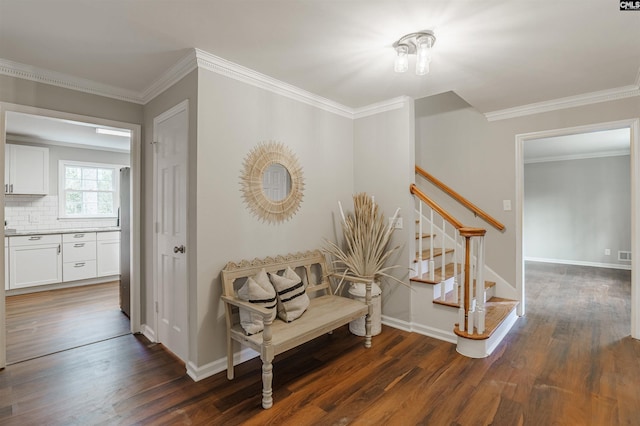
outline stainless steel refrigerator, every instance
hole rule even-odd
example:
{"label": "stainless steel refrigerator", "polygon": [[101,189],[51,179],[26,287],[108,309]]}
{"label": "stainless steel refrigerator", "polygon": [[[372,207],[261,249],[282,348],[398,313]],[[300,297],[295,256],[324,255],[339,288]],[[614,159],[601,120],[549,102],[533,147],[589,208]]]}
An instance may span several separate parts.
{"label": "stainless steel refrigerator", "polygon": [[121,232],[120,255],[120,304],[121,310],[128,318],[130,315],[130,247],[131,213],[131,188],[130,167],[124,167],[120,169],[120,196],[119,219],[119,224]]}

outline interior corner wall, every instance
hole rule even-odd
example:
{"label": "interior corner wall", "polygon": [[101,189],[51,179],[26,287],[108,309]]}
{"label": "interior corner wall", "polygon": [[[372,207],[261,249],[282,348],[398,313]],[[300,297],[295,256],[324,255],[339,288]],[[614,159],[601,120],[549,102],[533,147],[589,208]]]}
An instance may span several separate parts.
{"label": "interior corner wall", "polygon": [[[623,265],[630,268],[630,262],[618,261],[618,251],[631,251],[631,210],[630,155],[524,164],[524,256],[552,262],[586,264],[597,266]],[[609,249],[611,254],[605,255],[605,249]]]}
{"label": "interior corner wall", "polygon": [[[196,167],[197,201],[197,308],[193,313],[197,318],[197,366],[201,367],[226,356],[226,329],[223,306],[220,300],[221,291],[220,272],[227,262],[304,251],[322,247],[325,238],[334,239],[338,199],[346,203],[353,192],[353,120],[320,109],[272,92],[199,68],[198,87],[198,126]],[[302,169],[305,184],[301,206],[295,215],[285,222],[274,224],[265,223],[253,216],[243,201],[240,180],[245,157],[259,142],[278,141],[289,147],[295,155]]]}
{"label": "interior corner wall", "polygon": [[640,116],[640,96],[632,97],[503,120],[490,122],[478,111],[452,92],[416,100],[416,164],[421,166],[504,224],[507,229],[503,232],[497,231],[416,176],[419,186],[427,189],[427,193],[466,225],[487,228],[486,249],[486,264],[515,288],[516,282],[516,225],[515,210],[503,211],[502,200],[516,200],[516,135],[555,129],[560,129],[636,118]]}
{"label": "interior corner wall", "polygon": [[149,102],[144,107],[144,141],[142,145],[141,154],[143,164],[142,177],[143,197],[141,217],[143,222],[141,239],[143,250],[140,258],[145,260],[142,272],[146,279],[142,280],[141,291],[142,308],[141,317],[141,323],[153,327],[155,321],[154,314],[154,302],[156,298],[154,293],[153,272],[153,187],[154,159],[152,143],[154,137],[153,130],[155,118],[183,101],[188,99],[188,130],[189,134],[188,147],[189,160],[187,182],[189,190],[187,199],[188,205],[187,211],[189,228],[187,234],[187,245],[190,255],[188,260],[189,322],[189,361],[192,361],[196,351],[195,341],[197,328],[195,318],[191,313],[195,306],[196,295],[196,259],[195,250],[197,234],[196,223],[197,186],[195,157],[197,157],[198,87],[198,70],[194,70]]}
{"label": "interior corner wall", "polygon": [[[415,219],[413,198],[409,191],[410,184],[414,181],[415,145],[414,105],[413,100],[407,98],[402,107],[355,120],[354,135],[354,161],[353,165],[354,189],[356,193],[363,192],[373,195],[386,217],[391,217],[397,208],[401,208],[400,215],[403,219],[403,229],[397,229],[393,235],[392,244],[402,247],[392,261],[401,267],[392,272],[395,277],[409,285],[409,268],[413,263],[415,252],[414,224]],[[382,315],[405,324],[411,322],[411,290],[407,287],[386,279],[382,284]],[[343,201],[343,206],[352,206],[351,200]]]}

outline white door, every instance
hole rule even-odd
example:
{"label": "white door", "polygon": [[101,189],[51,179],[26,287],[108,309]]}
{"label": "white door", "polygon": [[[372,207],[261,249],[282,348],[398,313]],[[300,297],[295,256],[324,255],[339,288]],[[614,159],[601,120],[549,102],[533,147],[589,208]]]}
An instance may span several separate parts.
{"label": "white door", "polygon": [[158,341],[185,362],[188,361],[188,297],[187,258],[188,254],[186,229],[187,225],[186,211],[187,207],[187,155],[188,133],[188,105],[187,100],[154,119],[155,171],[156,257],[155,261],[157,328]]}

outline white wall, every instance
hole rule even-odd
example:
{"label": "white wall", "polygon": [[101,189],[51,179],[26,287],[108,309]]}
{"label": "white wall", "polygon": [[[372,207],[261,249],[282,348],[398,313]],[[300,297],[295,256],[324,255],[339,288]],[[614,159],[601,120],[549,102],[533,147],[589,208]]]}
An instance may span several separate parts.
{"label": "white wall", "polygon": [[[630,155],[622,156],[569,160],[526,164],[524,170],[524,229],[525,257],[564,263],[591,264],[595,266],[618,265],[631,266],[630,262],[618,261],[618,250],[631,251],[631,212]],[[606,248],[610,249],[610,256],[603,253]]]}
{"label": "white wall", "polygon": [[[196,213],[196,222],[191,224],[197,231],[197,241],[190,241],[198,263],[194,266],[196,301],[192,311],[197,323],[197,352],[192,361],[201,366],[224,357],[226,348],[223,306],[220,301],[221,287],[219,273],[227,262],[321,248],[324,239],[333,237],[334,218],[338,200],[349,200],[353,192],[353,121],[285,97],[202,69],[198,71],[198,114],[197,155],[190,154],[193,168],[197,170],[196,181],[189,186],[197,191],[197,203],[192,205]],[[305,186],[301,207],[289,221],[277,224],[265,224],[253,216],[244,204],[240,189],[240,177],[245,156],[260,142],[271,140],[281,142],[292,150],[303,170]]]}
{"label": "white wall", "polygon": [[[392,246],[402,246],[392,262],[402,267],[393,271],[393,275],[407,284],[407,288],[388,279],[382,283],[382,312],[386,321],[395,322],[397,326],[405,326],[411,321],[411,291],[408,286],[409,282],[409,268],[415,257],[414,201],[408,187],[413,181],[414,158],[415,154],[414,119],[414,101],[408,97],[399,101],[399,108],[355,120],[353,175],[355,192],[364,192],[374,196],[385,216],[391,217],[397,208],[401,208],[401,216],[403,220],[403,229],[394,231]],[[353,204],[348,200],[342,200],[345,206]]]}

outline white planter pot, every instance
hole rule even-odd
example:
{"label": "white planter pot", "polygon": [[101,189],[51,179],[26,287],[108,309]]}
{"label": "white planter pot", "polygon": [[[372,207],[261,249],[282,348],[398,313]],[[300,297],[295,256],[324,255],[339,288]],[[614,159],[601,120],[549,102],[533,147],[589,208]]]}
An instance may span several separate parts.
{"label": "white planter pot", "polygon": [[[372,337],[381,333],[381,289],[378,284],[374,282],[371,289],[372,297],[373,315],[372,313],[371,331]],[[366,285],[362,283],[352,283],[350,286],[349,293],[351,297],[364,303],[366,296]],[[350,332],[358,336],[365,336],[365,317],[362,317],[350,322],[349,327]]]}

